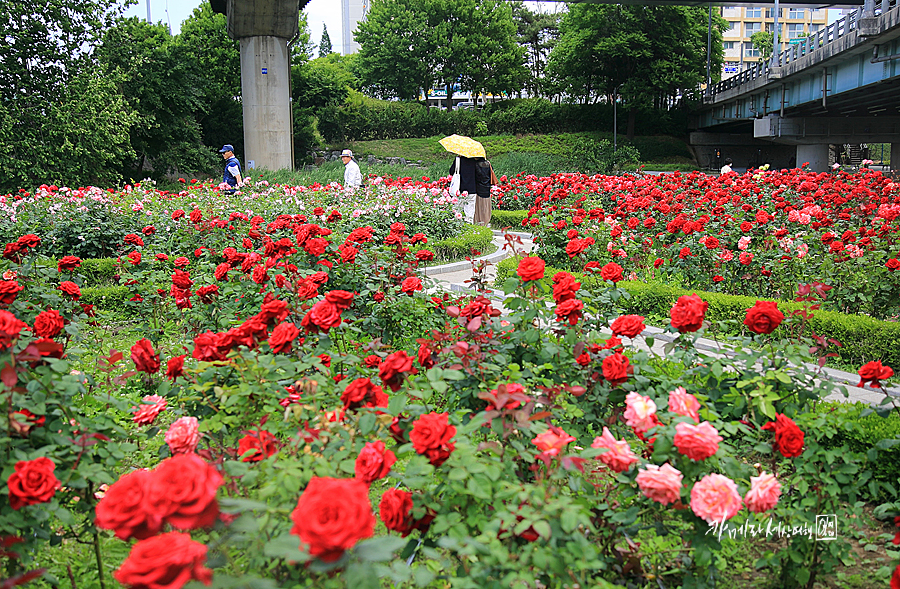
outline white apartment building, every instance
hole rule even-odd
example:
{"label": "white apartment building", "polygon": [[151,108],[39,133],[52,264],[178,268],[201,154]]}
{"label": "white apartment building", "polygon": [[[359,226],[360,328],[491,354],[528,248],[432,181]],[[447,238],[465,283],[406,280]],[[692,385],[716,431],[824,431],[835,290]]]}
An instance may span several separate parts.
{"label": "white apartment building", "polygon": [[353,34],[356,29],[358,23],[364,19],[369,8],[370,0],[341,0],[342,14],[342,38],[341,55],[348,55],[358,52],[359,46],[355,39]]}
{"label": "white apartment building", "polygon": [[[725,6],[720,9],[722,17],[729,22],[729,29],[723,33],[724,62],[722,79],[726,79],[756,64],[760,59],[760,52],[752,45],[751,36],[758,31],[774,31],[774,7]],[[813,33],[826,26],[828,17],[826,9],[803,7],[792,7],[788,5],[780,7],[778,22],[780,30],[779,42],[781,50],[789,47],[791,42]]]}

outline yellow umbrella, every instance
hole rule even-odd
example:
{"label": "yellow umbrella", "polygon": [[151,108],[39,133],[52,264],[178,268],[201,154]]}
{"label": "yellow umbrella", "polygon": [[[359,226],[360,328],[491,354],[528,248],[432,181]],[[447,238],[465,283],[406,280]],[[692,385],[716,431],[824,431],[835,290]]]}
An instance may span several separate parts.
{"label": "yellow umbrella", "polygon": [[478,157],[486,158],[486,153],[483,145],[479,142],[469,137],[456,135],[455,134],[438,141],[447,151],[461,156],[473,158]]}

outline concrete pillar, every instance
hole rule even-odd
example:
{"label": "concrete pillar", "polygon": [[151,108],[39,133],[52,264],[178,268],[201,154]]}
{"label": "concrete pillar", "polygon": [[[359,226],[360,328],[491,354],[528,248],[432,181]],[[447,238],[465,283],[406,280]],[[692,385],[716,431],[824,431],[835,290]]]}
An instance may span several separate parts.
{"label": "concrete pillar", "polygon": [[244,130],[245,168],[262,167],[272,170],[293,169],[291,140],[292,136],[289,73],[289,51],[286,39],[273,36],[254,36],[240,39],[241,75]]}
{"label": "concrete pillar", "polygon": [[808,161],[810,170],[816,172],[829,171],[829,144],[815,144],[813,145],[796,145],[796,164],[798,168]]}
{"label": "concrete pillar", "polygon": [[891,143],[890,164],[890,170],[896,172],[900,172],[900,142],[896,143]]}

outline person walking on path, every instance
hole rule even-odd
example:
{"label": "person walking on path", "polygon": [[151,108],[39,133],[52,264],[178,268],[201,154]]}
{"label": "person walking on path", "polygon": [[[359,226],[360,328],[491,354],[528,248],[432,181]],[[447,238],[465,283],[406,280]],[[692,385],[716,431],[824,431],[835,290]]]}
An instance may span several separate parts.
{"label": "person walking on path", "polygon": [[234,147],[230,144],[225,144],[218,152],[222,154],[225,161],[225,169],[223,175],[222,182],[230,187],[227,190],[233,192],[240,185],[244,183],[244,178],[242,177],[240,164],[234,153]]}
{"label": "person walking on path", "polygon": [[475,176],[476,192],[475,207],[473,223],[478,225],[489,226],[491,218],[491,187],[499,183],[496,176],[489,161],[483,158],[475,158]]}
{"label": "person walking on path", "polygon": [[344,179],[344,189],[354,189],[358,188],[362,185],[363,181],[362,175],[359,166],[354,159],[352,151],[348,149],[344,149],[341,155],[341,160],[345,166]]}
{"label": "person walking on path", "polygon": [[720,175],[725,175],[723,174],[729,173],[733,171],[732,166],[733,162],[732,158],[726,158],[722,167],[720,171]]}

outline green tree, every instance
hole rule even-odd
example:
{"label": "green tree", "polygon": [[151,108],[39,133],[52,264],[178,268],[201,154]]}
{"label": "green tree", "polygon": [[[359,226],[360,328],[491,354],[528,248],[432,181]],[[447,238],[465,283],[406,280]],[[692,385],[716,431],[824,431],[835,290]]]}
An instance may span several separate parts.
{"label": "green tree", "polygon": [[755,49],[759,50],[761,62],[768,61],[773,56],[774,42],[774,33],[770,31],[758,31],[750,37],[751,42]]}
{"label": "green tree", "polygon": [[323,23],[323,30],[319,47],[319,58],[324,57],[332,53],[332,43],[329,35],[327,30],[327,26]]}
{"label": "green tree", "polygon": [[202,109],[199,100],[201,94],[196,84],[197,73],[195,63],[186,57],[184,47],[176,45],[166,26],[159,24],[150,24],[135,17],[122,20],[106,32],[96,53],[105,76],[113,76],[120,81],[118,88],[138,117],[137,122],[130,130],[130,143],[138,158],[123,163],[123,173],[137,177],[148,160],[157,172],[165,172],[177,169],[181,172],[210,171],[215,162],[209,150],[204,150],[200,138],[200,127],[193,115]]}
{"label": "green tree", "polygon": [[132,114],[111,80],[101,80],[96,74],[98,64],[91,53],[99,38],[108,29],[121,9],[115,0],[85,0],[74,3],[61,0],[21,0],[0,3],[0,38],[4,39],[0,53],[0,69],[3,73],[3,82],[0,86],[0,151],[4,158],[4,168],[0,178],[0,191],[35,183],[52,182],[78,185],[100,182],[112,182],[118,179],[116,168],[107,166],[129,156],[128,130],[133,120]]}
{"label": "green tree", "polygon": [[361,84],[375,96],[411,99],[435,86],[446,88],[448,95],[447,108],[451,108],[453,92],[459,87],[475,92],[483,90],[498,92],[516,89],[526,74],[524,67],[524,50],[515,43],[515,28],[510,7],[506,3],[493,0],[373,0],[365,22],[360,23],[356,38],[361,47],[359,60]]}
{"label": "green tree", "polygon": [[241,94],[240,54],[239,41],[231,39],[227,36],[225,15],[214,13],[209,3],[203,3],[182,23],[181,31],[175,41],[185,59],[196,65],[196,87],[199,92],[194,117],[200,127],[202,144],[217,149],[226,143],[233,144],[239,153],[243,153],[243,113],[240,100]]}
{"label": "green tree", "polygon": [[382,98],[394,97],[403,100],[412,100],[431,88],[434,78],[430,65],[424,56],[425,50],[426,23],[419,13],[418,2],[414,0],[372,0],[366,19],[360,23],[354,37],[360,45],[358,56],[358,67],[361,87],[370,95]]}
{"label": "green tree", "polygon": [[525,49],[526,65],[530,74],[525,80],[523,86],[531,96],[545,96],[545,71],[547,60],[552,49],[559,37],[559,26],[561,18],[560,14],[532,11],[522,2],[512,2],[513,17],[517,28],[517,42]]}
{"label": "green tree", "polygon": [[[550,55],[548,69],[552,74],[557,90],[587,102],[620,96],[628,114],[628,137],[633,137],[635,119],[639,109],[659,107],[664,99],[694,93],[706,76],[707,28],[707,11],[701,8],[686,7],[577,4],[571,8],[562,21],[560,39]],[[715,80],[719,79],[723,57],[720,33],[728,24],[716,15],[713,22],[713,48],[711,60]]]}

